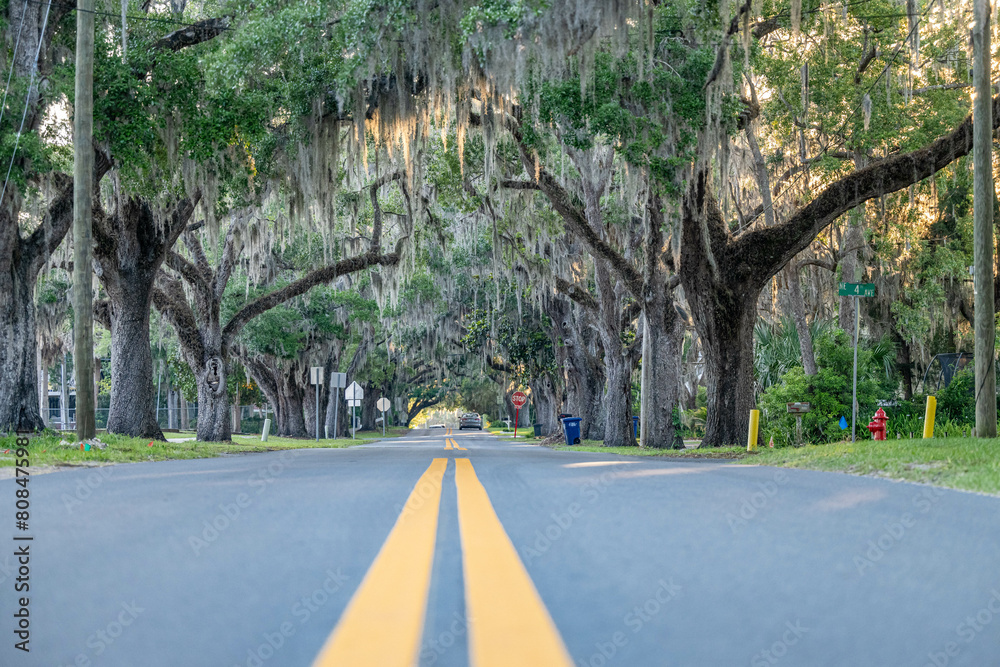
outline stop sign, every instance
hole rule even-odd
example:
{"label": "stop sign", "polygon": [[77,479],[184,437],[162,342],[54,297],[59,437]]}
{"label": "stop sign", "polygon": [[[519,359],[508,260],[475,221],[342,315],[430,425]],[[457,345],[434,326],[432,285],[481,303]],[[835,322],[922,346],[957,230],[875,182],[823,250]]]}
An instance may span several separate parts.
{"label": "stop sign", "polygon": [[512,396],[511,400],[514,405],[519,408],[525,405],[528,399],[525,393],[521,391],[516,391]]}

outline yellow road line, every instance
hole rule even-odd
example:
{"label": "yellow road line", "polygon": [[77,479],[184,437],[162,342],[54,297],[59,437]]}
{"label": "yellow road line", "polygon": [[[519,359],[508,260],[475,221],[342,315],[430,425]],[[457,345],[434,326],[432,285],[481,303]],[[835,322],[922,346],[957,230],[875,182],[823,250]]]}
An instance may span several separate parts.
{"label": "yellow road line", "polygon": [[448,450],[452,449],[451,439],[446,438],[445,448],[443,449]]}
{"label": "yellow road line", "polygon": [[442,482],[447,463],[446,458],[436,458],[417,482],[391,532],[329,639],[314,662],[313,667],[371,666],[386,667],[411,667],[417,664],[425,617],[436,538]]}
{"label": "yellow road line", "polygon": [[452,439],[452,444],[454,448],[458,450],[467,451],[467,448],[466,448],[459,446],[456,440]]}
{"label": "yellow road line", "polygon": [[573,663],[553,622],[516,551],[497,516],[486,491],[478,479],[469,459],[456,459],[456,479],[466,595],[467,615],[469,619],[470,664],[474,667],[572,667]]}

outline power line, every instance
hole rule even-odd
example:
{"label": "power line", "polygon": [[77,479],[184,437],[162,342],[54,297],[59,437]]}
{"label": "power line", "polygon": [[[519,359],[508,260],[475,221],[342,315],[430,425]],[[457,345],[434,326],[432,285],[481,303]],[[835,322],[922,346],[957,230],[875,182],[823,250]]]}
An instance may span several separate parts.
{"label": "power line", "polygon": [[6,101],[12,77],[16,55],[18,50],[26,13],[26,7],[29,0],[24,0],[21,16],[21,19],[12,55],[9,73],[4,94],[2,103],[0,103],[0,121],[1,123],[5,111]]}
{"label": "power line", "polygon": [[39,34],[39,40],[33,65],[30,79],[26,94],[25,104],[21,122],[16,139],[7,173],[5,179],[2,191],[0,191],[0,203],[4,199],[14,161],[25,122],[38,67],[38,62],[50,11],[52,2],[49,0],[44,16],[42,28]]}

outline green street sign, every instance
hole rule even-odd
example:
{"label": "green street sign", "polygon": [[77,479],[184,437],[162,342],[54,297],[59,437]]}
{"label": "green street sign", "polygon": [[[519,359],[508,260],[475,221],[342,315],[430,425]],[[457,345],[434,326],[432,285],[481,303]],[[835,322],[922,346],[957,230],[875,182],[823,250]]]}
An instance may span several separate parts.
{"label": "green street sign", "polygon": [[842,283],[839,283],[839,296],[874,297],[875,293],[875,285],[870,283]]}

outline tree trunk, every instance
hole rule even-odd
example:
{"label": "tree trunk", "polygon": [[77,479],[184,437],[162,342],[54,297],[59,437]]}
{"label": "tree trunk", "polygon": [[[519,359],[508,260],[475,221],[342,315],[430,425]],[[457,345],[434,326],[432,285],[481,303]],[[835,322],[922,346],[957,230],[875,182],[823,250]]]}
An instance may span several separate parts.
{"label": "tree trunk", "polygon": [[303,405],[304,391],[297,381],[297,365],[293,364],[290,369],[279,372],[278,377],[278,435],[289,437],[307,437],[308,433],[305,422]]}
{"label": "tree trunk", "polygon": [[3,334],[0,344],[0,432],[24,431],[29,432],[39,431],[45,428],[39,404],[39,384],[35,366],[37,356],[36,341],[35,312],[33,294],[37,272],[32,272],[15,258],[13,263],[0,272],[0,330]]}
{"label": "tree trunk", "polygon": [[109,291],[111,298],[110,316],[111,322],[111,396],[107,428],[108,432],[138,437],[165,440],[155,416],[155,392],[149,330],[152,282],[152,275],[139,275],[132,272],[131,277],[118,282],[119,290]]}
{"label": "tree trunk", "polygon": [[69,418],[69,394],[66,376],[66,355],[64,351],[61,368],[60,407],[60,430],[68,430]]}
{"label": "tree trunk", "polygon": [[642,388],[640,418],[640,447],[667,448],[675,447],[679,438],[674,426],[673,413],[678,401],[681,372],[681,349],[684,333],[684,322],[674,306],[673,301],[661,293],[647,305],[642,345]]}
{"label": "tree trunk", "polygon": [[542,436],[548,436],[557,430],[556,426],[557,410],[557,397],[552,379],[546,374],[531,384],[533,402],[535,411],[533,417],[534,423],[540,423]]}
{"label": "tree trunk", "polygon": [[111,331],[112,361],[112,387],[107,428],[109,432],[146,438],[165,439],[156,421],[149,325],[155,279],[165,257],[188,222],[198,200],[180,200],[172,212],[158,219],[148,202],[137,198],[126,201],[112,217],[99,210],[94,211],[94,257],[100,279],[108,295],[108,316]]}
{"label": "tree trunk", "polygon": [[180,412],[178,421],[180,430],[189,430],[190,427],[188,409],[188,404],[186,399],[178,389],[178,400]]}
{"label": "tree trunk", "polygon": [[807,321],[805,305],[800,282],[798,267],[793,263],[787,272],[789,301],[791,308],[791,312],[798,336],[804,371],[805,375],[812,376],[817,374],[817,367],[811,335]]}
{"label": "tree trunk", "polygon": [[226,365],[220,353],[210,354],[209,358],[198,369],[196,376],[198,391],[198,404],[197,437],[198,441],[222,442],[231,441],[231,421],[230,406],[227,393],[227,372]]}
{"label": "tree trunk", "polygon": [[744,249],[744,253],[733,253],[726,245],[729,235],[714,198],[707,185],[707,177],[703,172],[696,177],[685,197],[680,275],[706,358],[707,402],[706,434],[702,446],[742,445],[747,439],[749,412],[754,407],[753,338],[757,301],[764,283],[771,278],[751,264],[752,249]]}

